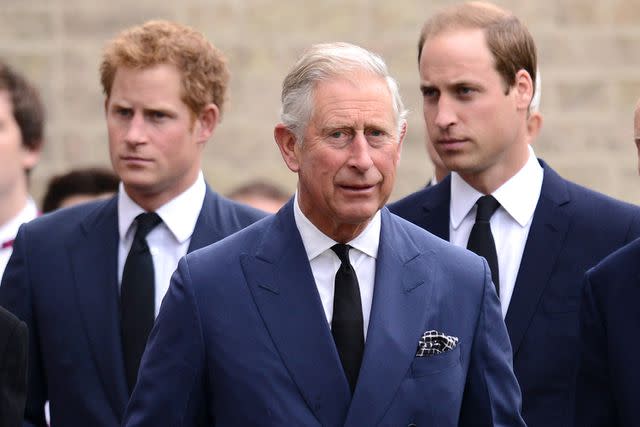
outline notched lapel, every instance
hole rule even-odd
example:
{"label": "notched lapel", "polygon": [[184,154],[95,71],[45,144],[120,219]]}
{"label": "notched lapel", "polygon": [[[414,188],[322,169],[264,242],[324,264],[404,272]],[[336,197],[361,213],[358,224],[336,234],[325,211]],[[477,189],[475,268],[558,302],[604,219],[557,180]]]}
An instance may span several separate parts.
{"label": "notched lapel", "polygon": [[424,216],[424,224],[416,224],[444,240],[449,240],[449,220],[451,192],[451,178],[449,174],[442,182],[429,189],[427,193],[428,197],[427,201],[423,204]]}
{"label": "notched lapel", "polygon": [[364,355],[356,389],[345,426],[376,426],[391,403],[415,356],[416,349],[427,318],[433,285],[433,253],[420,251],[413,245],[411,237],[386,212],[384,216],[377,262],[374,295]]}
{"label": "notched lapel", "polygon": [[541,297],[548,284],[552,272],[564,243],[569,226],[570,218],[564,207],[571,202],[566,185],[560,177],[543,164],[545,172],[541,196],[536,208],[519,269],[513,294],[505,319],[514,355],[516,355],[528,327],[539,305]]}
{"label": "notched lapel", "polygon": [[226,237],[223,233],[224,228],[222,223],[224,212],[220,209],[218,196],[207,186],[204,201],[197,220],[194,229],[188,249],[189,253],[213,243]]}
{"label": "notched lapel", "polygon": [[255,255],[246,255],[241,258],[244,273],[255,302],[273,341],[286,367],[308,405],[322,425],[342,425],[350,400],[350,393],[321,303],[302,241],[295,225],[290,201],[289,206],[274,217],[271,226],[265,234]]}
{"label": "notched lapel", "polygon": [[82,232],[75,241],[69,243],[68,247],[74,276],[74,283],[77,295],[78,309],[81,314],[93,357],[113,409],[120,418],[128,398],[128,390],[126,386],[121,343],[117,281],[117,248],[118,240],[117,217],[117,201],[115,197],[95,214],[88,217],[82,224]]}

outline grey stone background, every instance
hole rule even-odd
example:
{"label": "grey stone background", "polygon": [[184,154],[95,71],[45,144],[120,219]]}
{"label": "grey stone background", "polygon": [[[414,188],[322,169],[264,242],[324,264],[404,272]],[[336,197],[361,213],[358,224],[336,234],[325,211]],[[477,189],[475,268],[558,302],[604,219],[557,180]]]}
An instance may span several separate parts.
{"label": "grey stone background", "polygon": [[[0,56],[27,74],[41,89],[48,111],[47,144],[40,164],[32,177],[32,192],[39,201],[48,177],[73,167],[109,164],[102,96],[98,78],[98,65],[103,44],[123,28],[154,18],[172,19],[198,29],[227,54],[233,76],[224,120],[206,148],[204,170],[209,183],[222,194],[250,179],[264,179],[280,183],[285,189],[294,191],[295,177],[284,165],[273,141],[273,127],[278,119],[280,85],[290,66],[305,47],[315,42],[350,41],[382,54],[399,83],[406,103],[411,112],[396,188],[391,200],[404,196],[425,184],[432,172],[424,147],[425,132],[422,117],[416,60],[416,43],[422,23],[437,8],[454,2],[439,0],[317,0],[313,2],[286,0],[183,0],[179,1],[135,0],[0,0]],[[632,126],[632,109],[640,93],[640,0],[510,0],[497,3],[515,12],[528,25],[538,45],[542,82],[543,129],[534,150],[564,176],[613,196],[639,204],[640,189]]]}

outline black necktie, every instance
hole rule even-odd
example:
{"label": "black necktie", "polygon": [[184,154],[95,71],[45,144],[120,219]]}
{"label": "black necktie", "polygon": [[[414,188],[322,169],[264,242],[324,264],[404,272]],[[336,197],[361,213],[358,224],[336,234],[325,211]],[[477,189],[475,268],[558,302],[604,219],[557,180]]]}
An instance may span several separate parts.
{"label": "black necktie", "polygon": [[124,267],[121,285],[121,317],[122,339],[126,376],[129,390],[132,391],[136,381],[140,360],[144,351],[147,339],[154,322],[155,312],[155,286],[153,261],[145,238],[151,230],[161,222],[160,216],[153,212],[140,214],[136,217],[137,229]]}
{"label": "black necktie", "polygon": [[469,237],[467,248],[477,254],[485,258],[487,261],[491,270],[492,279],[499,297],[499,271],[497,255],[495,244],[490,225],[490,218],[498,208],[500,204],[492,195],[486,195],[479,198],[477,202],[477,211],[476,220]]}
{"label": "black necktie", "polygon": [[364,350],[364,339],[362,309],[359,286],[356,274],[350,262],[348,253],[351,247],[344,244],[336,244],[331,248],[340,259],[341,265],[336,274],[333,307],[332,332],[342,365],[350,386],[352,393],[355,389]]}

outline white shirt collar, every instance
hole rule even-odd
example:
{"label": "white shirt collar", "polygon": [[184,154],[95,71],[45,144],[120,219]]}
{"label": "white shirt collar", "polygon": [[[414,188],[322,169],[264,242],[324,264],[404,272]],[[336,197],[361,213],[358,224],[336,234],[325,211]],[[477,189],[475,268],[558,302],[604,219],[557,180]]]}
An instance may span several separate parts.
{"label": "white shirt collar", "polygon": [[0,226],[0,243],[11,240],[17,235],[18,230],[23,223],[26,223],[34,219],[38,216],[38,210],[34,200],[30,197],[28,197],[27,202],[20,212],[6,223]]}
{"label": "white shirt collar", "polygon": [[[301,210],[298,203],[298,192],[296,191],[294,198],[294,218],[299,231],[309,260],[312,260],[329,249],[338,242],[335,241],[320,231],[304,214]],[[379,210],[361,233],[348,243],[352,247],[375,259],[377,255],[379,244],[381,225],[381,216]]]}
{"label": "white shirt collar", "polygon": [[[496,190],[492,194],[510,216],[523,227],[531,221],[540,195],[543,178],[543,170],[537,160],[533,148],[529,146],[529,157],[525,165],[512,177]],[[478,198],[483,195],[464,181],[455,171],[451,173],[451,197],[450,212],[451,224],[454,229],[458,229],[463,220],[474,206]]]}
{"label": "white shirt collar", "polygon": [[[202,172],[201,170],[196,180],[189,188],[179,195],[157,209],[156,212],[160,217],[164,224],[179,243],[183,243],[192,235],[205,198],[206,190],[206,186]],[[120,183],[118,195],[118,222],[120,239],[123,240],[131,227],[132,223],[139,214],[145,211],[131,199],[127,194],[122,183]]]}

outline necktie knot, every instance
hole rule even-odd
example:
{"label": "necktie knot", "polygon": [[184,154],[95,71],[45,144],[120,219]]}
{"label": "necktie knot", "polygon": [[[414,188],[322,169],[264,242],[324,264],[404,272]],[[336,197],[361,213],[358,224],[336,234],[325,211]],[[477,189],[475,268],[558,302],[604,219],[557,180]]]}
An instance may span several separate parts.
{"label": "necktie knot", "polygon": [[491,195],[486,195],[479,198],[476,203],[477,205],[476,222],[489,222],[492,215],[493,215],[500,205],[500,203]]}
{"label": "necktie knot", "polygon": [[136,216],[137,228],[135,235],[135,239],[139,239],[143,240],[156,226],[162,222],[161,218],[154,212],[146,212]]}
{"label": "necktie knot", "polygon": [[336,254],[340,260],[342,264],[350,265],[349,254],[349,250],[352,248],[348,245],[344,244],[336,244],[331,248]]}

